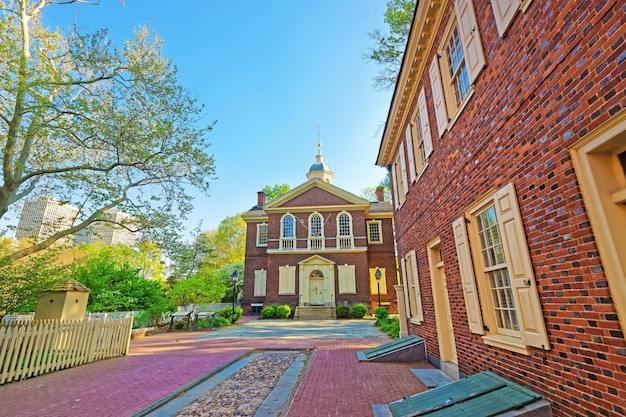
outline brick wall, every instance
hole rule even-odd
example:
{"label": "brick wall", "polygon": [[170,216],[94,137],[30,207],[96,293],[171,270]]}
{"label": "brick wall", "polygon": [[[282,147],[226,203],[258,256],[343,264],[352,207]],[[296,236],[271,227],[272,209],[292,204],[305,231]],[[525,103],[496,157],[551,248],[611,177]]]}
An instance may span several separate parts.
{"label": "brick wall", "polygon": [[[619,323],[567,147],[624,108],[626,81],[624,29],[626,5],[622,2],[546,2],[535,0],[526,12],[517,16],[504,39],[498,36],[489,2],[474,2],[487,65],[476,81],[475,93],[451,129],[438,140],[427,70],[421,82],[427,94],[434,150],[426,170],[418,182],[411,186],[405,203],[395,215],[399,256],[414,248],[417,253],[425,321],[422,325],[411,325],[410,331],[426,338],[429,352],[436,356],[439,352],[425,243],[439,235],[444,260],[460,371],[468,375],[488,368],[542,394],[552,402],[555,415],[623,415],[626,409],[626,343]],[[489,346],[469,331],[451,224],[471,204],[488,192],[510,182],[515,184],[537,285],[552,349],[545,354],[536,349],[528,356]],[[442,27],[453,10],[453,3],[449,2]]]}

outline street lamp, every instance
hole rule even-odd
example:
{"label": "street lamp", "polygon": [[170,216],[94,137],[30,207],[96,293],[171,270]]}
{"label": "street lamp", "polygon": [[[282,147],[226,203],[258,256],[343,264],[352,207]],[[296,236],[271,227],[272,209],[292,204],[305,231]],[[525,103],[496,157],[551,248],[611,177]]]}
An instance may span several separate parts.
{"label": "street lamp", "polygon": [[234,270],[231,276],[233,283],[233,295],[232,310],[232,314],[231,319],[233,325],[235,322],[235,312],[236,292],[236,288],[239,277],[237,270]]}
{"label": "street lamp", "polygon": [[382,274],[379,268],[377,266],[375,273],[375,278],[377,282],[377,286],[378,292],[377,290],[378,298],[378,306],[379,308],[381,304],[380,293],[380,282],[382,275]]}

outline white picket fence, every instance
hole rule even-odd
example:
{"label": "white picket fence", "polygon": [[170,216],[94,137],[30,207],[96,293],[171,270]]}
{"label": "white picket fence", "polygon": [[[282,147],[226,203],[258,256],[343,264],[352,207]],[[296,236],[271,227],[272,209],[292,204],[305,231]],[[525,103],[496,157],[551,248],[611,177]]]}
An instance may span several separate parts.
{"label": "white picket fence", "polygon": [[129,346],[133,319],[131,314],[128,318],[100,320],[46,320],[14,323],[0,326],[0,385],[55,371],[112,357],[127,355]]}

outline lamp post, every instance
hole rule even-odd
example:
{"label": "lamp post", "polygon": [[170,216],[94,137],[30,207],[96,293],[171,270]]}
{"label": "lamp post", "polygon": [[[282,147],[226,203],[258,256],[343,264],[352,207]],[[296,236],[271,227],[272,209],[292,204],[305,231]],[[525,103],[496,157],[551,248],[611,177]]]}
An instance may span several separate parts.
{"label": "lamp post", "polygon": [[233,325],[235,322],[235,313],[236,293],[236,289],[237,283],[239,278],[237,270],[234,270],[231,276],[233,283],[233,293],[232,312],[231,321]]}
{"label": "lamp post", "polygon": [[380,307],[381,303],[380,294],[380,282],[382,275],[382,274],[379,268],[377,266],[375,273],[375,278],[377,282],[377,286],[378,302],[378,306],[376,307]]}

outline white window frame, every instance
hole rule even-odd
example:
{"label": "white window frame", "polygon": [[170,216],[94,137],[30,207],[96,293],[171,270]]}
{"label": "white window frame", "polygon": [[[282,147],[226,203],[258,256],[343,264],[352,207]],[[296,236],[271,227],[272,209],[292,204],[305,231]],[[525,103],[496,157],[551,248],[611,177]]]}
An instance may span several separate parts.
{"label": "white window frame", "polygon": [[[382,244],[383,242],[382,227],[382,221],[380,220],[370,220],[366,221],[367,230],[367,234],[368,244]],[[372,231],[371,226],[374,226],[372,225],[377,225],[379,238],[378,240],[373,240],[372,237]]]}
{"label": "white window frame", "polygon": [[[336,247],[340,249],[354,249],[354,239],[353,230],[352,217],[350,213],[344,210],[337,215],[336,220],[337,238]],[[342,234],[342,230],[341,219],[347,217],[348,221],[348,234]]]}
{"label": "white window frame", "polygon": [[[285,213],[281,218],[280,225],[280,250],[292,250],[296,249],[296,221],[295,216],[289,213]],[[284,226],[287,218],[289,218],[292,220],[293,224],[292,230],[293,236],[285,236],[286,231]]]}
{"label": "white window frame", "polygon": [[[324,217],[318,212],[314,212],[309,215],[308,222],[308,250],[323,250],[325,247],[324,219]],[[320,222],[318,226],[313,224],[318,221]],[[319,230],[314,230],[314,227],[319,227]]]}
{"label": "white window frame", "polygon": [[[268,224],[266,223],[259,223],[261,224],[257,224],[256,245],[258,247],[265,247],[267,246],[268,238]],[[264,242],[261,238],[264,234],[265,237]]]}
{"label": "white window frame", "polygon": [[[541,305],[539,298],[518,203],[513,182],[496,191],[491,192],[476,202],[466,210],[466,215],[453,222],[453,229],[470,330],[473,333],[482,334],[486,344],[528,355],[531,355],[530,347],[548,350],[551,349],[544,321]],[[511,285],[512,297],[514,301],[519,325],[519,331],[499,331],[489,278],[490,267],[485,264],[478,232],[476,216],[490,206],[495,207],[495,212],[502,251]]]}
{"label": "white window frame", "polygon": [[[429,70],[434,105],[438,128],[438,136],[442,137],[446,129],[450,129],[473,94],[476,79],[486,63],[478,24],[472,0],[454,0],[455,13],[449,21],[436,54],[431,63]],[[455,97],[453,81],[449,73],[446,48],[456,29],[462,47],[464,67],[467,73],[467,81],[470,87],[467,93],[458,103]]]}

